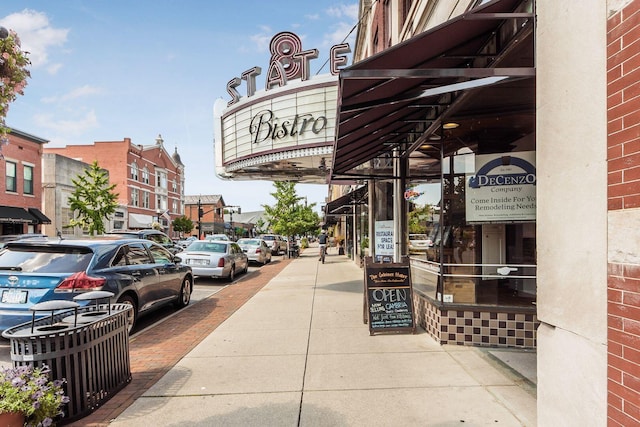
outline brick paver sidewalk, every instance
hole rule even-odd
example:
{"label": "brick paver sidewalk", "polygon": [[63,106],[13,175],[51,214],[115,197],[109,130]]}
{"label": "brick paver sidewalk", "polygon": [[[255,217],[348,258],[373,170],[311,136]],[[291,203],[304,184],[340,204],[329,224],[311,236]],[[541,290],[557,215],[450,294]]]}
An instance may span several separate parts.
{"label": "brick paver sidewalk", "polygon": [[242,277],[233,284],[224,288],[215,294],[184,309],[157,325],[136,335],[130,342],[130,350],[132,381],[102,406],[89,415],[69,425],[99,427],[108,426],[111,421],[119,415],[172,368],[179,361],[281,271],[292,261],[284,257],[268,264],[246,277]]}

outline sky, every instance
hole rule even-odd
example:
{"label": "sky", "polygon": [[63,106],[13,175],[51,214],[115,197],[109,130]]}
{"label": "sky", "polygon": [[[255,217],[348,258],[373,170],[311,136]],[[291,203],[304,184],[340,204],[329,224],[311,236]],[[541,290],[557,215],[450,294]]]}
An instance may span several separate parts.
{"label": "sky", "polygon": [[[243,2],[188,0],[74,0],[58,1],[2,0],[0,4],[0,26],[16,31],[31,61],[31,77],[24,92],[10,107],[6,119],[8,126],[49,141],[45,148],[130,138],[134,144],[151,145],[160,134],[170,155],[177,149],[185,168],[185,195],[221,194],[227,205],[240,206],[243,212],[262,210],[262,205],[272,205],[276,200],[269,194],[276,191],[271,181],[228,181],[217,178],[214,171],[213,104],[217,98],[231,100],[225,89],[228,81],[255,66],[263,68],[263,75],[258,78],[257,89],[264,88],[263,77],[269,62],[269,42],[274,35],[282,31],[290,31],[301,37],[303,49],[319,49],[319,57],[310,63],[314,74],[329,74],[328,60],[330,46],[347,41],[354,48],[358,0],[317,0],[313,1],[249,0]],[[327,185],[297,184],[297,195],[316,205],[318,213],[328,194]]]}

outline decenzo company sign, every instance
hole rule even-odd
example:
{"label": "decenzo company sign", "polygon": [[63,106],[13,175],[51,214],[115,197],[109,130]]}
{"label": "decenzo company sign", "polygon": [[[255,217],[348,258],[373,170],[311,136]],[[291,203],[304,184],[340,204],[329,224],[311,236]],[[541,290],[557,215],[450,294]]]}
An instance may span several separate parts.
{"label": "decenzo company sign", "polygon": [[535,150],[526,152],[516,152],[475,156],[475,174],[467,175],[465,193],[467,222],[493,222],[536,221],[536,181]]}

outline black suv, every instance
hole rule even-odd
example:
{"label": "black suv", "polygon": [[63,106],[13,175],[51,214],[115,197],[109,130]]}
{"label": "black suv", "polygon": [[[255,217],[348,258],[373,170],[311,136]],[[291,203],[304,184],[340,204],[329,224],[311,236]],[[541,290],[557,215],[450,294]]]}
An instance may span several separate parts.
{"label": "black suv", "polygon": [[175,244],[164,232],[153,229],[144,229],[142,230],[114,230],[106,233],[110,235],[118,235],[124,238],[137,238],[151,240],[163,246],[174,254],[183,250],[180,246]]}

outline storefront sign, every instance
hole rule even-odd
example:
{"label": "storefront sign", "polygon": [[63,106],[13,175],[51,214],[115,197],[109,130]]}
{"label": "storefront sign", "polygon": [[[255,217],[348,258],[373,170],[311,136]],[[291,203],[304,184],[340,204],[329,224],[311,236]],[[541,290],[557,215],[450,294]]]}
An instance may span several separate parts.
{"label": "storefront sign", "polygon": [[[229,102],[221,98],[214,103],[214,129],[216,174],[223,179],[274,179],[274,165],[278,165],[275,173],[295,173],[309,182],[326,183],[326,175],[319,172],[318,164],[332,157],[335,137],[336,115],[338,99],[338,76],[341,66],[346,65],[350,48],[348,44],[334,45],[330,51],[330,73],[322,75],[312,75],[309,62],[318,57],[318,49],[302,50],[302,40],[294,33],[282,32],[274,36],[270,44],[271,56],[263,90],[257,90],[257,79],[263,71],[259,66],[252,67],[228,82],[227,91],[231,98]],[[244,83],[246,87],[246,96],[241,95],[239,88]]]}
{"label": "storefront sign", "polygon": [[[302,82],[311,78],[309,61],[318,58],[318,49],[302,50],[302,41],[296,34],[289,32],[282,32],[275,35],[270,42],[271,57],[265,82],[265,90],[269,90],[275,87],[282,87],[287,85],[288,81],[300,78]],[[228,105],[230,106],[237,103],[241,100],[241,96],[237,89],[241,85],[242,81],[246,81],[246,97],[254,96],[256,89],[256,77],[260,75],[262,70],[256,66],[242,73],[240,77],[235,77],[228,82],[227,91],[232,98]],[[330,50],[330,71],[332,75],[338,75],[342,65],[346,65],[347,61],[345,54],[350,52],[349,44],[343,43],[333,46]]]}
{"label": "storefront sign", "polygon": [[412,298],[412,290],[409,263],[373,263],[369,256],[365,261],[366,308],[368,316],[368,322],[371,336],[376,332],[415,332]]}
{"label": "storefront sign", "polygon": [[388,220],[386,221],[375,221],[375,256],[377,262],[390,262],[393,260],[394,252],[394,229],[393,220]]}
{"label": "storefront sign", "polygon": [[529,151],[475,156],[475,174],[466,176],[465,200],[466,204],[466,222],[481,222],[485,223],[494,222],[535,221],[536,217],[536,182],[535,151]]}

